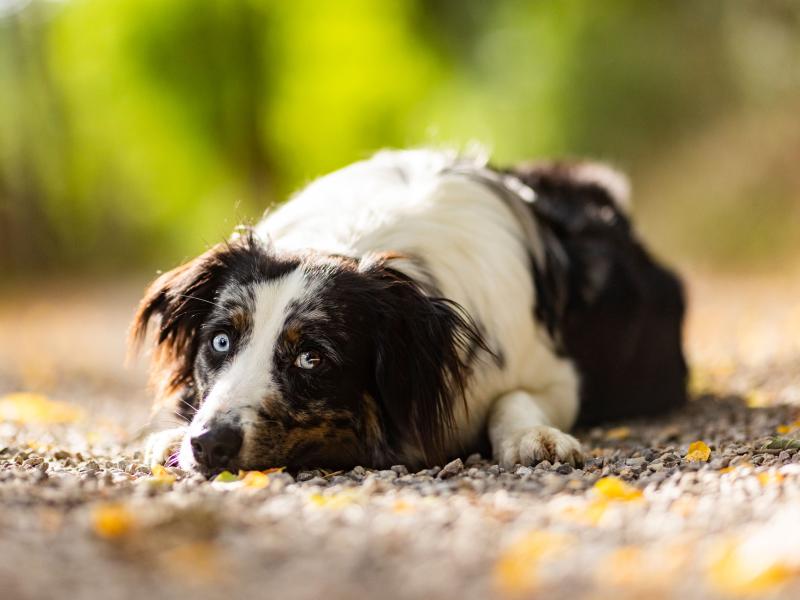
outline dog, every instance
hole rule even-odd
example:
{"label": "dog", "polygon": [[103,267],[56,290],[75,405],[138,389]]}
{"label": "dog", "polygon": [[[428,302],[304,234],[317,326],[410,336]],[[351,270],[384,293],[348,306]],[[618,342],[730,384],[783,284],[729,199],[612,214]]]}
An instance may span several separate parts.
{"label": "dog", "polygon": [[568,432],[573,425],[655,414],[679,407],[686,401],[686,367],[680,338],[685,305],[681,280],[651,257],[631,228],[627,179],[609,166],[590,162],[534,163],[507,169],[493,168],[483,159],[437,150],[384,151],[314,181],[257,224],[160,277],[146,290],[131,328],[133,345],[142,343],[151,321],[157,323],[151,367],[159,399],[171,403],[185,424],[151,435],[145,453],[149,463],[168,463],[209,476],[224,470],[316,467],[320,468],[430,466],[484,448],[504,468],[544,461],[582,464],[581,444]]}

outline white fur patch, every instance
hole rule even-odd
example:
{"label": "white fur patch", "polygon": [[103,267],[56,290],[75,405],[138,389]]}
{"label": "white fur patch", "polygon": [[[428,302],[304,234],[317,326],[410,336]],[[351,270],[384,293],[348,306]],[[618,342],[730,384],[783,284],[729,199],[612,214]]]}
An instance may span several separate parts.
{"label": "white fur patch", "polygon": [[254,286],[255,309],[252,315],[253,327],[244,347],[238,349],[230,363],[218,377],[190,426],[190,435],[197,435],[211,422],[238,421],[242,424],[247,440],[247,425],[254,420],[257,407],[276,392],[273,377],[273,360],[275,348],[291,307],[313,293],[313,285],[306,277],[303,271],[298,269],[278,279]]}

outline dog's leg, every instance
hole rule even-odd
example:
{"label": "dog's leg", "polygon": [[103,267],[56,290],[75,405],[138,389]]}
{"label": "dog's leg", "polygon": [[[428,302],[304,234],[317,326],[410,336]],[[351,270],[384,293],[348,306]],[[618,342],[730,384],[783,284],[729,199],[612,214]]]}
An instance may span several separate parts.
{"label": "dog's leg", "polygon": [[499,397],[493,404],[488,424],[488,431],[495,459],[505,468],[510,468],[517,464],[530,465],[546,460],[552,462],[559,461],[577,466],[583,463],[583,456],[580,444],[574,437],[554,427],[545,409],[546,404],[527,391],[518,390]]}
{"label": "dog's leg", "polygon": [[[145,464],[152,468],[153,466],[167,464],[173,455],[176,455],[180,447],[182,441],[186,433],[186,427],[177,427],[151,434],[147,439],[145,447]],[[177,461],[174,465],[170,464],[169,466],[177,466]]]}

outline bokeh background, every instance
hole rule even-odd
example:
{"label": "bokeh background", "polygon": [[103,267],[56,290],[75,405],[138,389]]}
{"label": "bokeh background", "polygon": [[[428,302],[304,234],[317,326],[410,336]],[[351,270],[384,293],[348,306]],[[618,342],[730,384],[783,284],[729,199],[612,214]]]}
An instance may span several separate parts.
{"label": "bokeh background", "polygon": [[[705,0],[699,3],[652,0],[494,0],[237,0],[0,0],[0,289],[0,384],[7,389],[44,387],[52,372],[73,363],[96,378],[108,362],[107,378],[118,381],[127,321],[147,279],[227,237],[237,223],[252,221],[309,179],[388,146],[486,144],[498,165],[535,157],[584,156],[610,161],[631,175],[637,219],[648,243],[689,277],[693,307],[689,344],[693,359],[714,353],[732,360],[759,347],[766,356],[787,345],[800,353],[800,310],[795,257],[800,256],[800,4],[795,0]],[[759,315],[755,334],[747,326]]]}
{"label": "bokeh background", "polygon": [[800,5],[795,0],[615,1],[345,0],[335,2],[262,0],[77,0],[56,2],[0,0],[0,268],[18,277],[43,271],[97,273],[168,266],[227,236],[235,223],[253,219],[311,178],[387,146],[485,143],[499,164],[539,156],[588,156],[612,161],[632,176],[640,220],[650,242],[674,261],[699,263],[716,268],[757,268],[775,265],[800,249]]}

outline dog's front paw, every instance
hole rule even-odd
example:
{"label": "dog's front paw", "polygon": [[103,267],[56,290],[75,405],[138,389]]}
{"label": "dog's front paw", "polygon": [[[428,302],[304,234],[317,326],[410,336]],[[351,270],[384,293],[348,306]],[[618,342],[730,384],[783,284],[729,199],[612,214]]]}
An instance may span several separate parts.
{"label": "dog's front paw", "polygon": [[174,467],[177,463],[177,453],[179,449],[186,432],[186,427],[178,427],[151,434],[147,439],[145,446],[145,464],[150,467],[166,464]]}
{"label": "dog's front paw", "polygon": [[498,447],[494,448],[495,458],[504,468],[509,469],[518,463],[525,465],[533,465],[547,459],[552,463],[559,461],[576,467],[583,464],[583,455],[580,443],[572,436],[552,427],[542,425],[516,432],[500,443]]}

